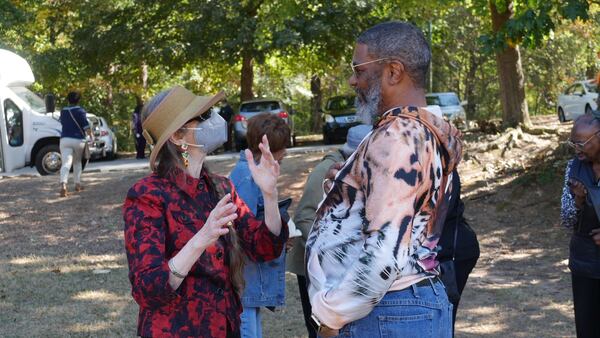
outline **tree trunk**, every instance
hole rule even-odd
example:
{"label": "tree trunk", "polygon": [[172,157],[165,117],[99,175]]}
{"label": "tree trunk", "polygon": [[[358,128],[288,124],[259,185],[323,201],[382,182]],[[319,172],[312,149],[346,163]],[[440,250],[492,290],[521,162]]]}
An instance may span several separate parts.
{"label": "tree trunk", "polygon": [[469,60],[469,65],[465,81],[465,94],[464,98],[467,102],[465,108],[467,120],[472,120],[475,118],[476,110],[475,95],[476,73],[480,63],[480,59],[475,55],[475,51],[471,50]]}
{"label": "tree trunk", "polygon": [[243,52],[242,60],[241,79],[241,90],[240,97],[241,101],[250,100],[254,98],[253,89],[253,75],[254,77],[253,68],[253,58],[250,52]]}
{"label": "tree trunk", "polygon": [[141,76],[142,94],[146,94],[148,87],[148,66],[145,61],[142,61],[141,68]]}
{"label": "tree trunk", "polygon": [[320,77],[316,74],[311,77],[310,86],[312,95],[311,102],[311,106],[312,126],[311,128],[312,132],[318,133],[321,131],[322,111],[322,99],[323,95],[322,90]]}
{"label": "tree trunk", "polygon": [[106,103],[107,107],[112,108],[110,109],[109,109],[111,116],[112,114],[112,110],[114,102],[113,97],[113,88],[111,83],[115,70],[115,64],[110,64],[107,73],[107,92]]}
{"label": "tree trunk", "polygon": [[[503,111],[502,118],[504,126],[514,127],[521,123],[530,125],[527,102],[526,101],[524,83],[524,77],[521,64],[520,53],[518,46],[513,41],[508,41],[508,47],[502,51],[496,52],[496,60],[500,83],[500,89],[502,109]],[[499,10],[496,6],[495,0],[490,0],[490,5],[492,20],[493,32],[498,33],[512,16],[513,1],[506,1],[506,7]]]}

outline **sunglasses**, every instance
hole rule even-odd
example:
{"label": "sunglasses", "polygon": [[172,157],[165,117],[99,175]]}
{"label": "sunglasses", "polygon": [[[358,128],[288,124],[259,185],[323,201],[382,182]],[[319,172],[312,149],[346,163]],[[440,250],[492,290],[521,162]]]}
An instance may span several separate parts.
{"label": "sunglasses", "polygon": [[571,147],[575,149],[583,149],[587,143],[588,143],[596,136],[600,133],[600,131],[598,131],[596,132],[584,142],[574,142],[571,140],[570,139],[566,141],[566,144]]}
{"label": "sunglasses", "polygon": [[190,121],[194,121],[203,122],[211,118],[212,114],[212,109],[209,109],[208,111],[202,114],[191,119]]}
{"label": "sunglasses", "polygon": [[390,60],[392,59],[388,57],[384,58],[382,58],[365,62],[357,64],[351,63],[350,66],[354,75],[357,76],[358,76],[356,68],[361,66],[373,63]]}

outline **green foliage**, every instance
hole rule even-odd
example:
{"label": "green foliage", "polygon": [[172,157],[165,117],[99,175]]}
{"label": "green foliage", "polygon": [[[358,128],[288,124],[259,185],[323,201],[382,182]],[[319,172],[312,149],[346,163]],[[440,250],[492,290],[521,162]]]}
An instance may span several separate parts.
{"label": "green foliage", "polygon": [[[116,0],[112,1],[96,0],[79,1],[69,0],[0,0],[0,47],[15,51],[31,62],[37,81],[33,89],[42,94],[52,92],[62,99],[69,90],[76,89],[83,92],[83,104],[90,112],[105,117],[117,130],[121,145],[132,149],[129,121],[137,96],[146,98],[174,84],[182,84],[197,93],[210,93],[224,90],[235,107],[240,102],[241,60],[245,54],[254,60],[254,93],[258,96],[279,97],[294,110],[297,130],[300,134],[311,130],[311,76],[320,76],[323,98],[352,92],[347,82],[355,38],[365,28],[385,20],[405,20],[416,24],[427,34],[429,23],[432,27],[433,91],[454,91],[469,102],[469,119],[498,117],[500,111],[498,78],[493,51],[510,43],[520,43],[531,48],[522,51],[529,105],[534,113],[553,113],[557,93],[574,80],[587,76],[599,67],[595,54],[600,48],[599,7],[583,0],[541,0],[513,1],[515,15],[499,34],[491,34],[489,0],[444,1],[390,0],[357,1],[351,0],[247,0],[241,1],[179,0]],[[492,0],[500,8],[506,8],[507,0]]]}
{"label": "green foliage", "polygon": [[[548,38],[560,23],[565,20],[569,20],[573,21],[578,19],[585,20],[589,19],[590,4],[588,0],[529,0],[525,1],[511,0],[490,0],[490,3],[495,5],[499,13],[504,13],[510,9],[513,14],[503,27],[495,34],[489,33],[481,37],[488,51],[505,49],[510,44],[520,44],[526,47],[535,48],[541,46]],[[485,5],[480,0],[479,6]]]}

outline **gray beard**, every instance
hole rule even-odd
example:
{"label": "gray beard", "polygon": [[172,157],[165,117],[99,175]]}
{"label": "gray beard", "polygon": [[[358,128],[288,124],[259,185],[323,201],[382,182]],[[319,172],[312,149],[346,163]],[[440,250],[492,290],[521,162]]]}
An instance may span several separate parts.
{"label": "gray beard", "polygon": [[381,103],[381,85],[379,81],[370,81],[368,92],[365,96],[365,101],[360,100],[357,94],[356,103],[357,111],[356,113],[357,117],[361,120],[363,124],[373,124],[376,118],[379,114],[379,110]]}

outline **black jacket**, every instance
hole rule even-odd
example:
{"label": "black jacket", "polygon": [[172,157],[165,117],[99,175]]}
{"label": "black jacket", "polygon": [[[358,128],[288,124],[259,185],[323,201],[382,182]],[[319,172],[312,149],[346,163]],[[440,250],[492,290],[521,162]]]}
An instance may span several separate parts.
{"label": "black jacket", "polygon": [[[478,258],[480,254],[479,245],[476,234],[467,222],[463,215],[464,211],[464,204],[460,198],[461,190],[461,185],[459,176],[456,170],[452,174],[453,185],[452,194],[444,226],[439,243],[441,250],[438,254],[439,261],[443,261],[452,259],[453,254],[456,249],[455,257],[456,260],[464,260]],[[456,248],[454,246],[455,229],[457,229],[456,236]]]}

